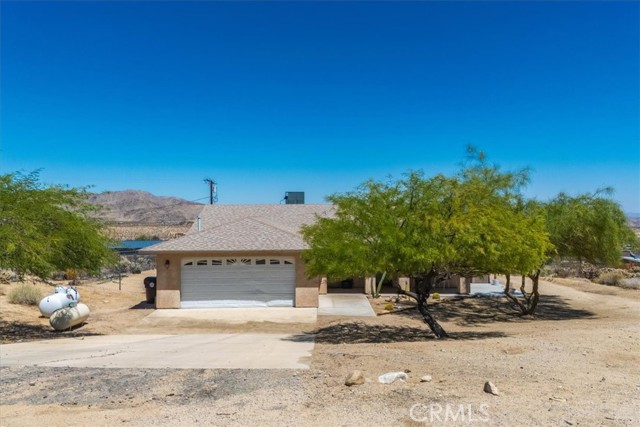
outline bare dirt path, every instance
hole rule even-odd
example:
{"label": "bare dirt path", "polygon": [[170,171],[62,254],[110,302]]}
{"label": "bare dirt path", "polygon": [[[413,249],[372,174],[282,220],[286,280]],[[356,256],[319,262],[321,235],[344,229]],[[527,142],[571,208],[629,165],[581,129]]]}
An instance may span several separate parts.
{"label": "bare dirt path", "polygon": [[[317,339],[310,370],[271,370],[83,369],[16,367],[0,369],[0,424],[4,426],[59,425],[119,425],[314,426],[429,426],[444,425],[539,426],[635,426],[640,424],[640,300],[638,291],[613,288],[589,283],[545,282],[541,288],[543,295],[537,319],[515,317],[507,301],[495,298],[476,298],[436,304],[433,311],[454,339],[436,341],[412,310],[371,318],[320,318],[316,327],[297,325],[301,332],[314,332]],[[95,321],[92,331],[99,333],[134,329],[138,315],[128,314],[136,309],[112,307],[112,315],[104,308],[105,319],[116,315],[132,317],[109,328]],[[408,381],[385,385],[377,383],[377,377],[385,372],[408,370]],[[361,386],[344,387],[344,378],[354,369],[363,370],[368,381]],[[491,381],[500,389],[499,397],[482,392],[484,381]],[[432,375],[431,382],[419,382],[424,374]],[[139,287],[133,299],[142,300],[142,292]],[[374,307],[379,310],[385,301],[375,300]],[[270,325],[252,325],[267,331]]]}

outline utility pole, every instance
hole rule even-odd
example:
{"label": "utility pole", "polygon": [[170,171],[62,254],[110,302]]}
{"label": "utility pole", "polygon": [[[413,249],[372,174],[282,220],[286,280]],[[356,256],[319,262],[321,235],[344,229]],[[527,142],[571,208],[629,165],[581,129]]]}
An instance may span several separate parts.
{"label": "utility pole", "polygon": [[210,178],[206,178],[205,177],[204,182],[209,184],[210,196],[210,205],[213,205],[218,200],[217,195],[217,185],[215,181]]}

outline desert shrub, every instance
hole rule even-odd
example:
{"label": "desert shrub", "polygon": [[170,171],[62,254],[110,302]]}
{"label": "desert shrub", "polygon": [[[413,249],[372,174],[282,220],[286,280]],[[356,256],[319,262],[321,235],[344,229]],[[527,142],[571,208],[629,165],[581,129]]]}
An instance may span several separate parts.
{"label": "desert shrub", "polygon": [[392,303],[387,303],[384,308],[387,311],[392,311],[394,308],[394,304]]}
{"label": "desert shrub", "polygon": [[30,305],[37,305],[42,297],[41,293],[36,287],[29,285],[22,284],[12,289],[7,296],[9,303],[15,304]]}
{"label": "desert shrub", "polygon": [[16,278],[14,273],[8,270],[0,270],[0,283],[8,284],[13,280]]}
{"label": "desert shrub", "polygon": [[64,275],[66,280],[70,280],[73,281],[79,278],[79,273],[77,270],[73,269],[66,269]]}
{"label": "desert shrub", "polygon": [[601,273],[595,280],[598,283],[607,285],[620,286],[626,277],[624,273],[620,271],[613,270]]}
{"label": "desert shrub", "polygon": [[640,290],[640,277],[631,277],[633,278],[629,278],[621,280],[619,286],[623,288],[630,289],[636,289]]}

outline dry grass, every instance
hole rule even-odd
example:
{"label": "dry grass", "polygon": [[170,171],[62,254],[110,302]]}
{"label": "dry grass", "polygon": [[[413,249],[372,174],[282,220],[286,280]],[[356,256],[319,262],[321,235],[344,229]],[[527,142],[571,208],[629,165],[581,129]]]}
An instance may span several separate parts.
{"label": "dry grass", "polygon": [[635,277],[631,278],[624,279],[620,282],[619,286],[626,289],[631,289],[640,290],[640,277]]}
{"label": "dry grass", "polygon": [[8,302],[12,304],[33,305],[37,305],[42,297],[41,291],[38,288],[31,285],[23,284],[15,287],[8,293],[7,298]]}
{"label": "dry grass", "polygon": [[626,277],[624,273],[620,271],[613,270],[601,273],[594,281],[601,284],[612,286],[621,286],[621,285]]}

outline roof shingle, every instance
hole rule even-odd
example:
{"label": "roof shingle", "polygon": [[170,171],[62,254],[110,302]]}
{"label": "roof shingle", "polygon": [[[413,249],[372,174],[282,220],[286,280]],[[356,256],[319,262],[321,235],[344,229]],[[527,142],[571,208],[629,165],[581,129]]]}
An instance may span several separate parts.
{"label": "roof shingle", "polygon": [[335,208],[331,205],[283,205],[206,205],[200,214],[202,230],[198,232],[195,222],[188,234],[182,237],[145,248],[143,252],[151,253],[197,251],[259,251],[282,250],[302,250],[307,247],[300,234],[301,225],[311,224],[319,217],[334,217]]}

